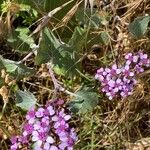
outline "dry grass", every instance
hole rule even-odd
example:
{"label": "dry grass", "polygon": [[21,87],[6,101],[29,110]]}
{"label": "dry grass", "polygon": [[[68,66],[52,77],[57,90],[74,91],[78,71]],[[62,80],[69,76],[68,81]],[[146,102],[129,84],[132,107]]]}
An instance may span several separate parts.
{"label": "dry grass", "polygon": [[[117,99],[110,101],[103,95],[100,100],[99,104],[92,113],[89,113],[83,116],[74,116],[74,120],[71,122],[77,127],[77,131],[79,136],[79,140],[76,146],[75,145],[75,150],[139,150],[150,149],[150,74],[149,70],[144,73],[138,77],[138,83],[134,90],[133,95],[123,100]],[[150,55],[150,39],[146,37],[139,40],[133,39],[132,35],[129,33],[127,28],[129,23],[135,19],[136,17],[150,13],[150,5],[149,1],[137,0],[126,0],[122,1],[118,0],[113,1],[103,9],[101,7],[101,0],[96,0],[94,4],[95,4],[101,13],[109,12],[112,16],[112,23],[108,26],[107,30],[110,35],[112,40],[108,46],[100,46],[100,51],[95,54],[97,61],[111,53],[115,54],[119,57],[119,61],[121,61],[124,53],[131,51],[134,52],[142,49]],[[23,114],[25,113],[20,111],[17,107],[11,106],[14,98],[12,96],[11,102],[6,109],[6,112],[4,116],[0,121],[0,149],[4,150],[8,149],[10,135],[18,133],[21,126],[24,121]],[[25,88],[31,91],[38,98],[40,103],[44,104],[48,98],[49,100],[53,91],[49,90],[52,89],[52,83],[50,77],[45,76],[47,70],[41,67],[38,72],[34,77],[24,81],[20,82],[21,88]],[[77,8],[79,3],[77,3],[68,13],[63,19],[61,23],[57,24],[56,28],[61,26],[67,26],[67,24],[74,14]],[[88,62],[89,66],[89,69],[85,69],[88,73],[94,75],[93,72],[91,73],[92,68],[97,68],[95,61],[96,60],[92,60],[88,57],[84,65]],[[59,96],[65,99],[69,99],[70,97],[62,93]],[[75,84],[70,87],[75,90],[79,85]],[[112,58],[108,62],[112,63],[116,58]],[[1,102],[0,109],[1,111],[3,102]],[[84,66],[82,67],[88,68],[88,66]],[[117,15],[118,19],[115,19]],[[2,23],[0,19],[0,24]]]}

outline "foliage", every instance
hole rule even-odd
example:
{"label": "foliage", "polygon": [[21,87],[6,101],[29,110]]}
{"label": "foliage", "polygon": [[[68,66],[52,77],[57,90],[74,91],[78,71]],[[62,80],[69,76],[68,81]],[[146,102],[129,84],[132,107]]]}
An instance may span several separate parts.
{"label": "foliage", "polygon": [[[63,73],[65,74],[69,72],[69,74],[74,74],[76,70],[75,70],[77,65],[76,64],[79,58],[78,55],[80,51],[81,51],[84,44],[85,38],[84,38],[86,33],[83,29],[79,28],[75,28],[75,30],[72,36],[72,37],[67,44],[64,43],[58,40],[54,34],[46,28],[43,32],[42,39],[37,55],[36,60],[35,62],[38,64],[46,63],[49,61],[50,61],[54,64],[55,70],[63,70],[59,73],[61,74]],[[74,51],[75,50],[77,51]],[[58,71],[57,72],[58,74]]]}
{"label": "foliage", "polygon": [[8,39],[7,40],[10,46],[12,46],[17,52],[24,53],[29,51],[35,43],[34,42],[33,38],[28,35],[29,31],[30,32],[28,28],[18,28],[16,29],[10,34]]}
{"label": "foliage", "polygon": [[19,80],[25,77],[32,75],[34,73],[34,69],[29,68],[24,65],[17,62],[11,60],[5,59],[1,56],[0,59],[0,67],[1,69],[5,69],[7,73],[8,73],[13,77],[15,78],[13,79]]}
{"label": "foliage", "polygon": [[149,15],[147,16],[137,17],[129,26],[129,31],[137,38],[139,38],[143,36],[146,32],[148,27],[148,25],[150,21],[150,16]]}
{"label": "foliage", "polygon": [[35,107],[35,105],[37,101],[33,94],[27,91],[23,91],[19,90],[17,91],[16,92],[16,106],[23,108],[21,109],[29,110],[34,107]]}
{"label": "foliage", "polygon": [[74,94],[76,94],[76,96],[69,105],[71,111],[75,113],[80,113],[84,114],[88,112],[93,110],[97,105],[99,101],[99,95],[91,89],[87,87],[85,87]]}

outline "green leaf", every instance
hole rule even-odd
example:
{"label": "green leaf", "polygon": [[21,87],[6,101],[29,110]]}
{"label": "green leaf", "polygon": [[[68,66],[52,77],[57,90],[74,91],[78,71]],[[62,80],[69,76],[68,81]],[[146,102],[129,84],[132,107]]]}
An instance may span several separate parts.
{"label": "green leaf", "polygon": [[81,9],[78,9],[75,15],[77,22],[79,22],[80,25],[88,26],[89,24],[89,23],[91,16],[91,10],[89,9],[79,8]]}
{"label": "green leaf", "polygon": [[[45,0],[29,0],[31,1],[27,0],[17,0],[17,2],[21,5],[21,9],[29,9],[29,7],[33,8],[37,10],[42,10],[40,11],[44,10],[44,4]],[[27,5],[30,7],[25,6]]]}
{"label": "green leaf", "polygon": [[60,42],[56,37],[53,32],[52,32],[46,28],[45,29],[43,32],[42,38],[39,49],[38,48],[37,56],[35,60],[36,64],[39,64],[46,63],[49,61],[51,61],[52,62],[54,66],[54,70],[58,70],[56,71],[59,72],[65,75],[67,74],[71,74],[73,75],[76,71],[76,67],[78,67],[78,63],[77,62],[79,58],[79,52],[82,48],[84,45],[86,30],[81,29],[79,28],[75,28],[75,30],[72,36],[72,37],[68,43],[68,44]]}
{"label": "green leaf", "polygon": [[22,64],[18,64],[17,62],[11,60],[5,59],[1,56],[0,57],[0,69],[5,69],[7,73],[8,73],[12,76],[17,80],[19,80],[23,78],[31,75],[34,74],[35,70],[34,72],[34,69],[29,68]]}
{"label": "green leaf", "polygon": [[78,21],[80,25],[84,25],[85,27],[90,26],[91,28],[98,29],[101,27],[102,27],[108,24],[109,19],[110,21],[110,16],[107,15],[109,14],[101,15],[97,12],[96,13],[96,9],[94,9],[92,16],[91,14],[91,10],[87,8],[88,9],[81,8],[79,9],[78,10],[75,15],[77,21]]}
{"label": "green leaf", "polygon": [[109,42],[109,38],[110,40],[108,33],[104,31],[100,33],[100,40],[103,44],[107,45]]}
{"label": "green leaf", "polygon": [[55,60],[55,57],[61,58],[61,54],[60,56],[58,49],[61,45],[61,44],[51,31],[47,28],[45,28],[42,35],[42,38],[39,49],[38,48],[37,56],[35,60],[36,64],[48,63],[46,62],[50,61],[53,57]]}
{"label": "green leaf", "polygon": [[140,38],[146,33],[148,26],[148,24],[150,20],[150,16],[141,16],[143,17],[139,17],[134,20],[129,26],[130,27],[128,27],[130,32],[132,33],[135,38]]}
{"label": "green leaf", "polygon": [[9,38],[7,40],[10,46],[14,48],[15,50],[16,51],[22,53],[29,51],[31,46],[34,44],[35,44],[35,43],[32,37],[29,36],[29,32],[30,32],[28,28],[18,28],[14,30],[10,36],[9,34]]}
{"label": "green leaf", "polygon": [[86,33],[87,33],[86,30],[78,27],[76,27],[72,36],[68,43],[69,45],[72,49],[76,48],[76,50],[78,50],[82,49],[83,45],[84,45]]}
{"label": "green leaf", "polygon": [[70,102],[69,106],[70,110],[74,113],[81,113],[83,114],[89,111],[92,111],[96,106],[98,103],[99,99],[99,95],[94,91],[92,91],[94,90],[87,87],[84,87],[84,88],[80,90],[76,93],[74,94],[78,95],[71,101],[73,102]]}
{"label": "green leaf", "polygon": [[103,32],[91,34],[90,32],[88,35],[88,39],[87,37],[88,41],[87,44],[88,42],[87,47],[91,47],[90,48],[94,45],[98,44],[99,45],[104,45],[102,44],[107,45],[108,45],[110,40],[110,38],[107,32],[105,31],[101,31]]}
{"label": "green leaf", "polygon": [[24,91],[18,90],[16,93],[16,106],[23,108],[21,109],[29,110],[30,108],[35,106],[37,100],[32,93],[28,92],[29,91]]}

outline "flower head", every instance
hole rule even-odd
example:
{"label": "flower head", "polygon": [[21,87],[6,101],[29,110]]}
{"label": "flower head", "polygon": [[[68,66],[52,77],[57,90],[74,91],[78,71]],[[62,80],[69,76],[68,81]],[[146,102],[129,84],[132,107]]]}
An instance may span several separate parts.
{"label": "flower head", "polygon": [[57,101],[54,103],[50,103],[43,107],[38,108],[37,110],[32,108],[33,109],[29,110],[26,116],[26,121],[23,127],[22,135],[18,136],[13,136],[11,140],[12,145],[11,146],[11,150],[18,150],[20,146],[21,147],[26,147],[30,149],[32,145],[34,150],[62,150],[63,148],[61,149],[60,143],[66,146],[61,146],[68,149],[73,148],[73,146],[77,140],[77,136],[73,128],[70,127],[69,122],[68,122],[71,117],[70,115],[65,113],[65,109],[60,107],[63,103],[60,100],[58,104]]}
{"label": "flower head", "polygon": [[95,74],[95,79],[99,80],[101,82],[102,88],[102,92],[106,93],[106,95],[110,100],[114,98],[115,97],[120,96],[124,98],[125,97],[132,94],[132,92],[133,88],[136,83],[137,82],[135,78],[137,74],[142,72],[144,71],[144,67],[150,67],[150,59],[148,59],[148,55],[140,51],[136,54],[129,53],[125,55],[125,63],[120,67],[117,66],[117,64],[113,64],[110,68],[102,68],[98,69],[96,75]]}

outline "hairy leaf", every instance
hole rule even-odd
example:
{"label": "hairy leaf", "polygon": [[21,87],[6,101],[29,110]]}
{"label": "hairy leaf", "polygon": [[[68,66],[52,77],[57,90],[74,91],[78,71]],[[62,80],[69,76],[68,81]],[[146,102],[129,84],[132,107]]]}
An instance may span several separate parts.
{"label": "hairy leaf", "polygon": [[130,27],[128,27],[130,32],[132,33],[134,37],[139,38],[140,38],[146,33],[148,26],[148,24],[150,20],[150,16],[141,16],[143,17],[139,17],[134,20],[129,26]]}
{"label": "hairy leaf", "polygon": [[83,8],[80,8],[76,13],[76,19],[79,23],[81,25],[86,26],[84,27],[89,26],[94,29],[99,29],[99,28],[104,26],[102,25],[107,25],[109,20],[110,20],[110,16],[107,15],[109,14],[105,14],[101,15],[96,12],[96,10],[93,10],[93,15],[91,15],[91,13],[90,9],[87,8],[85,11]]}
{"label": "hairy leaf", "polygon": [[84,87],[84,88],[80,90],[76,93],[75,94],[77,95],[72,101],[69,105],[70,109],[73,113],[77,113],[77,112],[85,114],[83,113],[85,113],[89,111],[92,111],[95,106],[96,108],[97,103],[98,105],[98,99],[99,101],[98,97],[99,97],[97,93],[91,89],[87,87]]}
{"label": "hairy leaf", "polygon": [[57,39],[55,35],[51,31],[46,28],[45,29],[43,32],[42,40],[39,47],[37,55],[36,60],[35,60],[37,64],[48,63],[46,62],[50,61],[53,63],[55,70],[59,70],[58,72],[61,72],[60,70],[62,70],[62,72],[68,73],[74,74],[78,59],[79,52],[82,48],[84,44],[86,31],[82,29],[78,28],[76,28],[72,36],[72,37],[68,43],[68,44],[62,42]]}
{"label": "hairy leaf", "polygon": [[33,38],[28,35],[29,33],[29,29],[27,28],[18,28],[14,30],[7,40],[10,46],[11,46],[18,52],[23,53],[29,51],[31,46],[34,44],[35,44]]}
{"label": "hairy leaf", "polygon": [[30,108],[35,106],[37,100],[32,93],[28,92],[29,91],[24,91],[18,90],[16,93],[16,106],[23,108],[21,109],[29,110]]}
{"label": "hairy leaf", "polygon": [[32,75],[34,73],[34,69],[29,68],[22,64],[18,64],[17,62],[11,60],[5,59],[1,56],[0,57],[0,67],[1,65],[0,69],[5,69],[7,73],[8,73],[12,76],[17,80],[19,80],[25,77]]}

